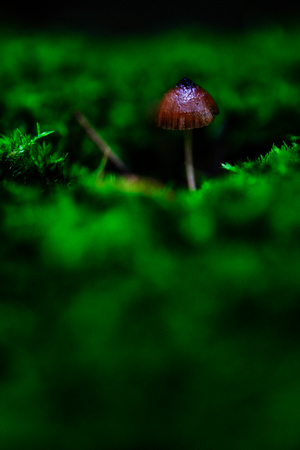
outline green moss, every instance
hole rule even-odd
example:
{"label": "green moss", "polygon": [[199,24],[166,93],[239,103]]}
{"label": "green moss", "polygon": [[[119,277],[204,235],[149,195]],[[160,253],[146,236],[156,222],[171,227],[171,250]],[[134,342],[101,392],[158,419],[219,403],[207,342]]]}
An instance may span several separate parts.
{"label": "green moss", "polygon": [[37,136],[33,137],[29,135],[24,135],[17,129],[10,137],[2,136],[0,143],[0,181],[7,180],[12,180],[24,184],[33,184],[38,183],[45,187],[53,183],[57,183],[65,184],[66,178],[63,170],[66,160],[66,155],[59,157],[56,153],[53,154],[51,144],[36,144],[37,140],[46,137],[54,131],[40,133],[39,125],[37,123]]}
{"label": "green moss", "polygon": [[[261,156],[227,163],[227,153],[222,156],[223,169],[218,177],[205,177],[196,192],[188,192],[181,179],[166,177],[169,184],[161,183],[163,170],[172,167],[172,158],[163,156],[181,140],[153,126],[152,103],[183,74],[199,80],[219,100],[221,113],[206,139],[215,149],[231,143],[238,149],[264,135],[266,124],[276,116],[277,106],[296,107],[297,84],[286,75],[296,60],[295,45],[281,45],[281,31],[256,31],[238,40],[231,36],[221,37],[184,31],[154,38],[105,43],[75,36],[37,39],[33,36],[2,39],[1,48],[3,64],[0,70],[4,88],[0,124],[6,137],[0,139],[0,443],[3,450],[140,449],[298,450],[300,443],[298,430],[299,326],[299,245],[300,215],[299,146],[295,135],[290,143],[265,146]],[[119,175],[109,163],[99,178],[99,168],[104,169],[101,153],[88,142],[70,114],[77,107],[84,111],[111,145],[140,177],[137,181]],[[288,44],[300,41],[298,33],[291,30],[285,37]],[[241,119],[239,125],[225,127],[231,116]],[[35,128],[38,119],[45,129],[55,129],[53,135]],[[140,166],[135,159],[143,159],[150,147],[153,153]],[[252,76],[255,68],[256,78],[254,87]]]}

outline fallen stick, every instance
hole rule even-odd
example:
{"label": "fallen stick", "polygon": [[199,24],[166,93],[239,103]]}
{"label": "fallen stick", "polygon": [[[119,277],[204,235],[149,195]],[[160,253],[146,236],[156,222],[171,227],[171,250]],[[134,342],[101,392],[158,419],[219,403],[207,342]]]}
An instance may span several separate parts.
{"label": "fallen stick", "polygon": [[100,150],[104,155],[104,157],[111,161],[118,170],[122,173],[128,176],[134,176],[123,162],[112,150],[109,146],[100,136],[96,131],[90,124],[84,115],[80,111],[76,110],[73,113],[73,114],[79,124],[85,131],[87,135],[91,140]]}

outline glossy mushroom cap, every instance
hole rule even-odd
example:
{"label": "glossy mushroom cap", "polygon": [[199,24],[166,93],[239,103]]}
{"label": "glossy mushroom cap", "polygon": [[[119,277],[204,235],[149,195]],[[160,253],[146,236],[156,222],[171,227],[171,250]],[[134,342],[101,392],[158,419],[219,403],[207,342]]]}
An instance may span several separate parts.
{"label": "glossy mushroom cap", "polygon": [[214,119],[215,115],[219,113],[218,108],[214,100],[208,92],[187,78],[183,78],[177,83],[175,87],[168,91],[163,98],[158,109],[157,120],[157,125],[162,128],[176,130],[185,130],[204,127],[210,124]]}

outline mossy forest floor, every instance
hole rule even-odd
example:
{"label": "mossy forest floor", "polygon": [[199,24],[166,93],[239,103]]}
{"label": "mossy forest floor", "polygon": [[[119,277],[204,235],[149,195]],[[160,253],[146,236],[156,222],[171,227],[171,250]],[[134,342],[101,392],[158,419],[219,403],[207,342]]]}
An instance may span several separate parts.
{"label": "mossy forest floor", "polygon": [[[172,450],[299,450],[300,384],[300,227],[299,62],[300,32],[296,27],[285,30],[276,27],[220,36],[201,29],[170,31],[161,35],[114,39],[75,34],[3,33],[0,42],[0,307],[0,450]],[[221,113],[209,127],[194,132],[194,148],[198,191],[188,192],[185,182],[182,133],[157,129],[154,114],[162,94],[185,75],[208,90],[217,102]],[[81,111],[139,180],[134,182],[118,173],[86,135],[74,117],[74,109]]]}

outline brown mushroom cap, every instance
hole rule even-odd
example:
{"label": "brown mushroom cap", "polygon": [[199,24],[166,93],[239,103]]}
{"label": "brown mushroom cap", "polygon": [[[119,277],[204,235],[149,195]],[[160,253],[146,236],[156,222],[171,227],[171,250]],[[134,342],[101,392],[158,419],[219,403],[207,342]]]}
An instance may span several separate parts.
{"label": "brown mushroom cap", "polygon": [[158,109],[157,120],[157,126],[167,129],[180,130],[185,130],[204,127],[210,124],[214,119],[215,115],[219,113],[218,108],[214,100],[208,92],[187,78],[183,78],[177,83],[175,87],[168,91],[163,98]]}

